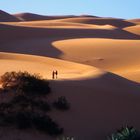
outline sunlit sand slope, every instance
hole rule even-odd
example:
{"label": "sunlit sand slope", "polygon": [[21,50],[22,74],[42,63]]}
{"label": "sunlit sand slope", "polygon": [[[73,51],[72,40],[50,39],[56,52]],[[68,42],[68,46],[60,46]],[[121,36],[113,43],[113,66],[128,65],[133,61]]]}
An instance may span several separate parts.
{"label": "sunlit sand slope", "polygon": [[140,35],[140,25],[135,25],[137,26],[133,26],[125,28],[123,29],[131,33],[138,35]]}
{"label": "sunlit sand slope", "polygon": [[8,72],[13,71],[27,71],[31,73],[36,73],[40,74],[44,77],[50,79],[52,79],[52,71],[54,70],[58,70],[59,74],[58,78],[62,80],[67,79],[65,80],[72,79],[78,79],[85,78],[83,77],[89,78],[94,75],[96,77],[97,77],[103,74],[104,72],[100,70],[93,67],[75,63],[71,62],[69,62],[57,59],[50,58],[44,57],[35,56],[19,54],[5,53],[0,53],[0,62],[2,69],[0,69],[0,74],[2,74],[8,71]]}
{"label": "sunlit sand slope", "polygon": [[75,28],[80,29],[78,28],[83,29],[105,29],[109,30],[110,28],[110,30],[117,29],[117,27],[110,25],[96,25],[88,24],[80,23],[64,22],[57,20],[45,20],[41,21],[32,21],[24,22],[26,21],[22,22],[11,22],[7,23],[3,22],[5,24],[12,25],[21,26],[30,27],[34,27],[49,28],[73,28],[77,29]]}
{"label": "sunlit sand slope", "polygon": [[98,25],[108,25],[106,24],[110,25],[115,26],[120,28],[134,25],[136,24],[128,21],[122,20],[124,19],[110,18],[100,18],[86,17],[79,17],[77,18],[70,18],[59,20],[61,21],[77,23],[93,24]]}
{"label": "sunlit sand slope", "polygon": [[53,46],[60,50],[62,52],[61,57],[63,59],[82,63],[98,67],[115,73],[125,77],[133,80],[140,81],[140,72],[139,74],[140,68],[140,63],[139,65],[140,57],[140,40],[124,40],[104,39],[96,39],[89,38],[85,39],[77,39],[67,40],[57,41],[53,43]]}

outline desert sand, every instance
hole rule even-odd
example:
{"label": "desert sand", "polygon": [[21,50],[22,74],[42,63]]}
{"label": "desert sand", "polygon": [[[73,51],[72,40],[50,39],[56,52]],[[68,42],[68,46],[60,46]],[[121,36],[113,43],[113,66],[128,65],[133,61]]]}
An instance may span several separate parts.
{"label": "desert sand", "polygon": [[125,30],[134,34],[140,35],[140,25],[137,25],[133,26],[124,28]]}
{"label": "desert sand", "polygon": [[[140,116],[139,110],[140,102],[139,103],[140,95],[140,66],[139,62],[140,58],[140,36],[138,23],[132,20],[128,20],[112,18],[106,18],[82,15],[84,16],[63,16],[50,18],[50,15],[42,19],[41,20],[40,15],[24,14],[11,15],[15,17],[21,22],[11,21],[11,22],[1,21],[0,24],[0,61],[1,65],[0,74],[9,71],[28,71],[32,73],[38,73],[49,80],[52,88],[53,94],[52,98],[55,98],[64,94],[71,104],[71,109],[67,112],[62,113],[58,111],[51,112],[50,115],[65,129],[64,134],[66,136],[74,136],[76,140],[106,140],[107,136],[122,126],[131,125],[140,130],[139,120]],[[0,131],[1,140],[8,140],[10,137],[29,140],[31,139],[38,140],[40,139],[45,140],[46,138],[50,140],[54,140],[56,139],[33,131],[27,131],[23,132],[18,130],[7,128],[5,133],[5,129]],[[52,71],[56,69],[59,71],[59,76],[57,80],[52,80]],[[7,21],[10,21],[7,17],[6,16]]]}

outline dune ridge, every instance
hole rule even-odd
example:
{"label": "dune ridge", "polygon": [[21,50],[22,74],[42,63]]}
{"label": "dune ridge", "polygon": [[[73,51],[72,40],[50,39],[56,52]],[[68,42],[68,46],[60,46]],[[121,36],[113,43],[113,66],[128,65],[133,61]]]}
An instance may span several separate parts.
{"label": "dune ridge", "polygon": [[140,19],[139,18],[137,19],[130,19],[126,21],[132,22],[136,24],[140,24]]}
{"label": "dune ridge", "polygon": [[133,26],[125,28],[123,29],[134,34],[139,35],[140,35],[140,25],[136,25],[134,26]]}
{"label": "dune ridge", "polygon": [[18,18],[14,17],[13,15],[9,14],[8,13],[1,10],[0,11],[0,22],[18,22],[19,21]]}
{"label": "dune ridge", "polygon": [[45,57],[28,55],[22,54],[6,53],[0,52],[0,62],[2,67],[4,67],[4,69],[1,69],[0,72],[1,76],[4,72],[9,71],[27,71],[31,73],[39,73],[43,76],[47,78],[52,79],[52,71],[57,69],[59,72],[59,80],[72,79],[81,79],[85,77],[86,78],[90,78],[91,75],[97,77],[105,73],[105,72],[102,71],[96,68],[93,68],[93,67],[80,64],[72,62],[70,62],[58,59],[51,58]]}
{"label": "dune ridge", "polygon": [[83,29],[111,29],[109,30],[117,29],[117,27],[109,25],[94,25],[90,24],[78,23],[66,22],[62,22],[58,20],[42,20],[44,21],[40,20],[42,21],[33,21],[35,22],[31,21],[25,22],[26,21],[22,22],[13,22],[7,23],[3,22],[3,24],[12,25],[20,26],[31,27],[37,27],[46,28],[44,27],[49,28],[76,28],[80,29],[78,28]]}
{"label": "dune ridge", "polygon": [[76,17],[74,15],[64,16],[48,16],[42,15],[31,13],[16,13],[18,14],[13,14],[13,16],[15,16],[17,18],[21,19],[23,21],[31,21],[46,20],[61,19],[65,18],[74,17]]}
{"label": "dune ridge", "polygon": [[18,14],[13,14],[13,16],[15,16],[17,18],[21,19],[23,21],[34,21],[45,20],[49,20],[64,19],[68,18],[81,17],[86,17],[99,18],[98,16],[88,15],[78,15],[80,16],[76,15],[78,16],[74,15],[58,15],[54,16],[56,15],[50,16],[52,15],[48,16],[50,15],[46,16],[47,15],[42,15],[31,13],[16,13]]}
{"label": "dune ridge", "polygon": [[98,25],[111,25],[117,27],[122,28],[135,25],[134,23],[128,21],[122,20],[124,19],[110,18],[101,18],[87,17],[80,17],[76,18],[72,18],[62,19],[61,21],[77,23],[93,24]]}
{"label": "dune ridge", "polygon": [[[136,40],[126,40],[106,39],[101,39],[86,38],[82,39],[76,39],[64,40],[53,42],[53,46],[60,50],[62,52],[60,57],[66,60],[73,61],[90,65],[95,66],[120,75],[130,79],[140,81],[140,77],[139,72],[140,68],[139,61],[140,57],[139,53],[140,49],[140,40],[134,41]],[[84,45],[87,44],[89,45]],[[132,75],[134,74],[135,76]]]}

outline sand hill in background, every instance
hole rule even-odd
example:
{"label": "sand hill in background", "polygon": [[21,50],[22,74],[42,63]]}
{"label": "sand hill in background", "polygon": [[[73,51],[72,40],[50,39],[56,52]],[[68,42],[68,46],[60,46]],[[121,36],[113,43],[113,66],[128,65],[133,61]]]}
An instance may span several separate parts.
{"label": "sand hill in background", "polygon": [[19,19],[12,15],[5,12],[1,10],[0,11],[0,22],[15,22],[19,21]]}

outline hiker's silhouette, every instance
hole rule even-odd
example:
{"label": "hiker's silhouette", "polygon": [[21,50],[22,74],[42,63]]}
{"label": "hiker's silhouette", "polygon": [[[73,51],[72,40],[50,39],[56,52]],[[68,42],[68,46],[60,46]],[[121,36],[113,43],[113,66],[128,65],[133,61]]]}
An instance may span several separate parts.
{"label": "hiker's silhouette", "polygon": [[58,71],[56,69],[55,74],[56,74],[56,78],[57,80]]}
{"label": "hiker's silhouette", "polygon": [[55,79],[55,72],[53,70],[52,75],[52,79]]}
{"label": "hiker's silhouette", "polygon": [[56,70],[57,71],[53,71],[52,74],[52,79],[57,79],[58,71]]}

